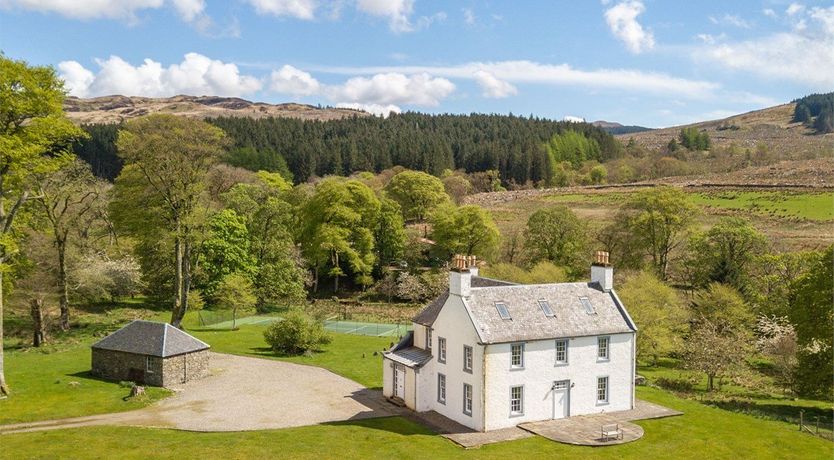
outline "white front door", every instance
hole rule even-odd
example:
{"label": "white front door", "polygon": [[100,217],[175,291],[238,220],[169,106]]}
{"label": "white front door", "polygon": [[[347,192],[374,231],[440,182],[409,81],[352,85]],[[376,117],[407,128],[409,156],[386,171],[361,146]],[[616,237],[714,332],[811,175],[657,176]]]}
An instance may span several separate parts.
{"label": "white front door", "polygon": [[562,380],[560,381],[554,381],[552,386],[553,406],[553,419],[557,419],[569,417],[570,413],[570,380]]}
{"label": "white front door", "polygon": [[394,396],[404,399],[405,395],[404,389],[405,375],[405,370],[404,366],[395,363],[394,372]]}

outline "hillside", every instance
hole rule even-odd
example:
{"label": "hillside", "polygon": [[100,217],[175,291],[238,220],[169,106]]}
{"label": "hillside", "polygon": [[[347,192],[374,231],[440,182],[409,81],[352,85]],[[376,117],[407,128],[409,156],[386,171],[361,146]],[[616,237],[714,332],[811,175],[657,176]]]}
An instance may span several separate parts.
{"label": "hillside", "polygon": [[666,146],[670,140],[677,137],[681,129],[687,127],[695,127],[708,133],[712,141],[714,147],[728,147],[733,144],[741,148],[754,150],[760,144],[766,145],[770,151],[776,154],[783,160],[830,156],[834,149],[834,134],[814,135],[814,130],[792,120],[795,107],[794,102],[721,119],[636,133],[620,134],[615,136],[624,143],[632,139],[638,144],[650,150],[659,150]]}
{"label": "hillside", "polygon": [[611,122],[603,120],[598,120],[591,123],[594,126],[599,127],[613,135],[633,133],[652,130],[652,128],[634,125],[626,125],[616,122]]}
{"label": "hillside", "polygon": [[243,117],[250,118],[281,117],[322,121],[341,119],[354,116],[369,116],[367,112],[343,108],[323,108],[297,103],[270,104],[250,101],[238,98],[233,98],[206,96],[187,96],[183,95],[167,98],[132,97],[116,95],[85,99],[67,96],[64,107],[69,118],[78,124],[103,124],[116,123],[139,116],[157,113],[167,113],[197,118],[220,117]]}

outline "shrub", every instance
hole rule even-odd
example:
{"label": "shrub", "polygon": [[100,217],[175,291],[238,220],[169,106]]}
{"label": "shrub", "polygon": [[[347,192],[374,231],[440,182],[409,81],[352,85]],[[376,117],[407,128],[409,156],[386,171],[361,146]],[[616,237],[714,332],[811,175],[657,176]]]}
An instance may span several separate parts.
{"label": "shrub", "polygon": [[281,321],[273,322],[264,332],[264,338],[274,352],[286,354],[300,354],[309,350],[319,350],[321,346],[331,343],[331,338],[325,331],[322,324],[300,310],[290,310]]}
{"label": "shrub", "polygon": [[660,387],[667,390],[679,392],[690,392],[694,390],[694,385],[691,380],[679,379],[662,377],[656,378],[656,384]]}

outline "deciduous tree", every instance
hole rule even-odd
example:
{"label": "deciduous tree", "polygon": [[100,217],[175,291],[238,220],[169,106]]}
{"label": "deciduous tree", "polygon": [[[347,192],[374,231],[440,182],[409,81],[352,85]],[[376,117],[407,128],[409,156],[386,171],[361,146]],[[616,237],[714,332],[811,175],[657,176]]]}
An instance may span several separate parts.
{"label": "deciduous tree", "polygon": [[468,205],[456,208],[451,203],[436,209],[431,218],[432,228],[431,238],[436,242],[436,248],[440,253],[442,259],[447,260],[454,254],[475,255],[483,259],[491,259],[497,250],[500,237],[498,229],[488,211],[476,205]]}
{"label": "deciduous tree", "polygon": [[443,184],[438,178],[423,172],[415,171],[403,171],[394,176],[388,184],[385,189],[389,197],[397,202],[401,206],[404,218],[408,220],[424,221],[431,212],[440,205],[449,201],[449,197],[446,192]]}
{"label": "deciduous tree", "polygon": [[[188,293],[191,288],[193,249],[198,223],[201,197],[206,188],[206,177],[210,169],[222,155],[225,143],[223,131],[202,121],[170,115],[152,115],[128,121],[119,132],[117,143],[118,152],[126,166],[122,173],[132,174],[132,184],[136,189],[131,193],[121,194],[129,202],[124,203],[130,211],[122,212],[122,222],[130,219],[124,217],[124,212],[140,214],[159,213],[151,218],[163,222],[173,241],[174,280],[171,324],[179,328],[188,306]],[[116,187],[126,187],[127,181],[116,181]],[[154,208],[148,207],[145,201],[152,203]]]}
{"label": "deciduous tree", "polygon": [[7,269],[7,263],[17,250],[16,243],[17,217],[21,207],[33,198],[32,188],[34,175],[58,170],[68,161],[66,150],[72,141],[83,136],[83,132],[73,125],[63,114],[64,87],[52,67],[30,66],[22,61],[15,61],[0,55],[0,148],[0,396],[9,395],[9,390],[5,378],[3,343],[3,276]]}

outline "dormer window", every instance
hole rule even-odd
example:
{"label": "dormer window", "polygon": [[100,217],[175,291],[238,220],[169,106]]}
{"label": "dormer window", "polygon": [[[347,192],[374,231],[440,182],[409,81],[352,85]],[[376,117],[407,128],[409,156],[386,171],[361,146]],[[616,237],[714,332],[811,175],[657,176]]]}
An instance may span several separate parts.
{"label": "dormer window", "polygon": [[596,314],[596,312],[593,306],[590,302],[590,300],[586,297],[580,297],[580,301],[585,310],[587,314],[592,315]]}
{"label": "dormer window", "polygon": [[555,317],[555,315],[548,301],[543,299],[539,299],[541,300],[538,300],[539,305],[546,317]]}
{"label": "dormer window", "polygon": [[510,313],[506,304],[502,302],[496,302],[495,305],[498,312],[502,320],[510,320],[512,319]]}

